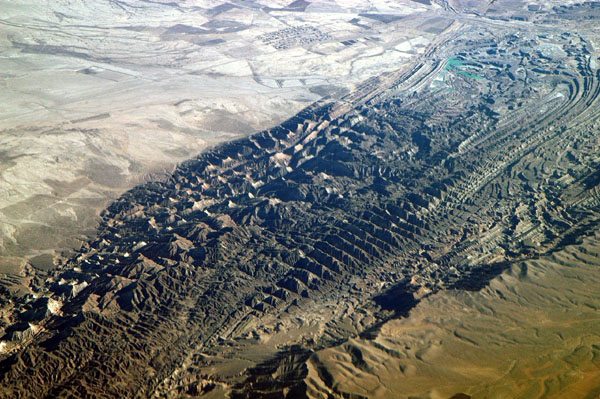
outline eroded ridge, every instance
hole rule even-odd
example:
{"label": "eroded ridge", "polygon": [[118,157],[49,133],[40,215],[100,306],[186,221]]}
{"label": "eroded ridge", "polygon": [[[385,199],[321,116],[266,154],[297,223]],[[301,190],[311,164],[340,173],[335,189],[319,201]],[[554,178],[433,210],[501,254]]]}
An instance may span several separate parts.
{"label": "eroded ridge", "polygon": [[[403,315],[423,297],[448,288],[479,289],[514,260],[537,256],[567,244],[597,224],[599,200],[597,115],[598,73],[590,58],[592,43],[582,35],[555,33],[516,35],[497,26],[463,28],[462,36],[451,26],[453,45],[435,43],[427,61],[391,80],[389,73],[358,88],[363,91],[344,103],[318,102],[279,126],[244,139],[221,146],[181,165],[167,181],[144,184],[128,192],[106,210],[97,235],[74,257],[41,281],[32,281],[40,296],[14,305],[2,339],[1,397],[185,397],[228,390],[233,397],[268,397],[286,394],[345,397],[325,374],[318,377],[326,387],[307,391],[307,360],[313,352],[358,336],[370,338],[386,320]],[[353,364],[360,369],[361,357],[355,353]]]}

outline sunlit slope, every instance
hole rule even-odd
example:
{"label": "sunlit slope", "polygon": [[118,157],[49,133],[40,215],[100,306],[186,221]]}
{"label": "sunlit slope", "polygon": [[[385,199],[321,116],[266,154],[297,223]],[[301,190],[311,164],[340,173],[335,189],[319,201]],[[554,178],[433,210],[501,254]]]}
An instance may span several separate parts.
{"label": "sunlit slope", "polygon": [[307,382],[312,388],[312,397],[324,397],[330,389],[372,397],[449,398],[458,393],[464,393],[476,398],[574,398],[596,398],[600,391],[600,232],[582,242],[540,259],[517,263],[479,292],[446,291],[426,299],[412,311],[409,318],[387,322],[375,340],[355,339],[337,347],[321,351],[312,358]]}

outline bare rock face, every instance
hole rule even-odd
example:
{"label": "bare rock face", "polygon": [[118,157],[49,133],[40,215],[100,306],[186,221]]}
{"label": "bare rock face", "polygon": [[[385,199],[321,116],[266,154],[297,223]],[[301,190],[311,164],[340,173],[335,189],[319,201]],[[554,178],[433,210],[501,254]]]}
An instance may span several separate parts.
{"label": "bare rock face", "polygon": [[[0,370],[0,397],[65,398],[168,398],[226,394],[236,398],[298,397],[348,397],[314,353],[354,338],[375,338],[386,321],[406,315],[421,299],[447,289],[479,290],[516,260],[528,259],[561,248],[597,226],[599,215],[597,133],[599,78],[586,55],[591,45],[584,35],[513,34],[498,26],[464,28],[457,21],[415,63],[402,70],[371,79],[340,101],[319,101],[277,127],[216,148],[180,165],[167,181],[143,184],[126,193],[104,212],[101,228],[76,256],[34,284],[40,296],[15,305],[4,332]],[[368,361],[359,348],[349,345],[346,352],[354,369],[367,370]],[[563,50],[543,59],[534,50],[544,43]],[[309,387],[311,371],[317,373],[322,388]]]}

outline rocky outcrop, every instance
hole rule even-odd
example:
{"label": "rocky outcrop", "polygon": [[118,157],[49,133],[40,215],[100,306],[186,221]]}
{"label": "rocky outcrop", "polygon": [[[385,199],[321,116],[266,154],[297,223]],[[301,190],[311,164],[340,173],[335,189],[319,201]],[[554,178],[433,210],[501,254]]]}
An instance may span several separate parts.
{"label": "rocky outcrop", "polygon": [[[304,393],[305,362],[311,352],[357,335],[370,336],[385,320],[405,314],[422,296],[444,289],[481,287],[513,260],[550,251],[596,223],[598,200],[597,158],[589,150],[598,142],[590,127],[595,121],[600,84],[595,74],[580,68],[564,73],[550,90],[542,73],[537,79],[519,80],[501,72],[498,84],[477,86],[460,74],[452,82],[456,89],[475,94],[427,91],[417,96],[392,88],[344,115],[330,102],[317,103],[277,127],[219,147],[180,165],[167,181],[144,184],[126,193],[104,212],[98,233],[73,258],[51,273],[40,291],[47,299],[32,299],[20,305],[2,340],[9,343],[0,362],[0,397],[129,397],[186,397],[210,389],[231,389],[234,397],[299,397]],[[526,103],[510,118],[499,113],[532,85],[545,94]],[[308,333],[272,345],[269,359],[246,359],[273,336],[292,335],[297,327]],[[456,42],[480,57],[495,57],[482,43]],[[361,353],[351,350],[354,366],[361,368]],[[546,113],[539,114],[539,102],[549,96]],[[217,365],[226,363],[228,372],[217,372]],[[483,98],[494,95],[494,105]],[[564,129],[554,128],[559,119]]]}

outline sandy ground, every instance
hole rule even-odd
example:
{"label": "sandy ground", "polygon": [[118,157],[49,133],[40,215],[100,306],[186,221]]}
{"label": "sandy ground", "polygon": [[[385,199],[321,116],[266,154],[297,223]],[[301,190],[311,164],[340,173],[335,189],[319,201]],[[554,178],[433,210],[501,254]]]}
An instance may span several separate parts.
{"label": "sandy ground", "polygon": [[320,377],[324,368],[333,375],[333,385],[341,391],[376,398],[399,397],[445,399],[462,392],[478,399],[525,398],[554,398],[569,399],[596,398],[600,391],[600,314],[599,277],[597,272],[600,265],[600,233],[582,243],[541,258],[516,264],[494,280],[481,292],[448,291],[429,297],[412,310],[408,318],[387,322],[375,340],[353,339],[340,346],[319,352],[311,361],[308,382],[313,388],[314,397],[322,397],[328,390]]}

